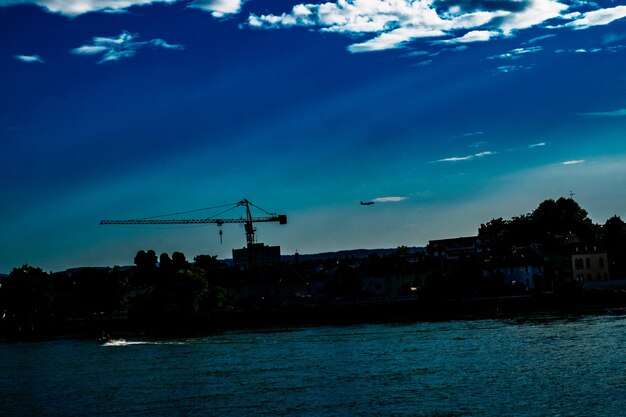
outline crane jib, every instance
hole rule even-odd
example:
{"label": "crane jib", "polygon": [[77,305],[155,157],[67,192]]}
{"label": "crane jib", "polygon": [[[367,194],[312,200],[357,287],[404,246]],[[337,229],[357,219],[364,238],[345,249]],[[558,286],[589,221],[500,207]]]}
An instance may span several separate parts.
{"label": "crane jib", "polygon": [[[236,219],[146,219],[124,220],[101,220],[100,225],[141,225],[143,224],[148,225],[152,224],[163,225],[172,224],[170,225],[189,224],[216,224],[239,223],[246,223],[249,219],[241,218]],[[287,224],[287,215],[276,215],[278,216],[266,217],[255,217],[251,218],[251,222],[278,222],[282,225]]]}

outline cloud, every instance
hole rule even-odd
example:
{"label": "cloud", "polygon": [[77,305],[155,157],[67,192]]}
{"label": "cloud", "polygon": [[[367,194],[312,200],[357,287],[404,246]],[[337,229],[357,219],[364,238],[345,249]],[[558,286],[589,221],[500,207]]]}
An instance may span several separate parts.
{"label": "cloud", "polygon": [[541,143],[537,143],[529,145],[528,148],[533,148],[542,147],[546,146],[546,143],[544,142],[539,142]]}
{"label": "cloud", "polygon": [[553,52],[560,54],[565,53],[582,54],[595,53],[604,52],[608,52],[612,53],[621,51],[625,47],[622,45],[614,45],[610,46],[607,46],[603,48],[594,48],[588,49],[584,48],[568,49],[558,49]]}
{"label": "cloud", "polygon": [[452,39],[434,42],[437,43],[454,44],[458,43],[462,43],[483,42],[499,36],[499,32],[494,31],[480,30],[476,30],[467,33],[460,37]]}
{"label": "cloud", "polygon": [[468,155],[470,156],[458,157],[450,157],[438,160],[436,161],[439,162],[452,162],[465,161],[473,159],[475,157],[472,155]]}
{"label": "cloud", "polygon": [[[116,13],[123,12],[127,9],[136,6],[147,6],[152,4],[161,3],[171,4],[178,2],[183,2],[188,3],[188,0],[77,0],[0,0],[0,7],[24,4],[31,4],[39,6],[52,13],[56,13],[70,17],[75,17],[84,14],[94,12],[112,12]],[[223,17],[227,15],[239,13],[245,0],[193,0],[189,3],[189,7],[211,12],[214,17]]]}
{"label": "cloud", "polygon": [[557,0],[520,0],[514,1],[492,0],[338,0],[319,4],[298,4],[292,7],[291,11],[280,14],[250,14],[247,22],[250,27],[269,29],[287,28],[297,26],[314,28],[321,31],[347,34],[351,36],[358,35],[371,35],[369,39],[349,45],[348,50],[353,53],[377,51],[400,48],[417,39],[450,38],[441,40],[434,40],[434,44],[462,44],[487,41],[503,36],[511,36],[514,31],[525,29],[542,24],[550,19],[559,18],[568,9],[568,5]]}
{"label": "cloud", "polygon": [[436,162],[452,162],[467,161],[472,160],[476,158],[481,158],[487,156],[496,154],[494,153],[496,152],[488,151],[483,151],[485,152],[476,153],[476,154],[459,157],[458,156],[445,158],[437,160]]}
{"label": "cloud", "polygon": [[582,113],[578,113],[579,116],[588,117],[592,117],[590,118],[597,117],[622,117],[626,116],[626,109],[617,109],[619,110],[609,111],[592,112]]}
{"label": "cloud", "polygon": [[416,64],[416,66],[421,67],[427,66],[431,64],[434,61],[429,59],[430,60],[425,60],[420,62]]}
{"label": "cloud", "polygon": [[219,18],[224,17],[227,15],[235,14],[239,13],[244,2],[244,0],[196,0],[191,3],[190,7],[199,9],[211,12],[214,17]]}
{"label": "cloud", "polygon": [[531,28],[552,19],[560,17],[563,12],[567,10],[570,6],[555,0],[530,0],[521,2],[527,6],[517,12],[512,12],[503,19],[499,27],[505,35],[509,35],[514,31]]}
{"label": "cloud", "polygon": [[511,59],[513,60],[518,59],[525,55],[542,51],[542,46],[532,46],[534,47],[522,48],[516,48],[508,52],[498,55],[488,57],[488,59]]}
{"label": "cloud", "polygon": [[[603,8],[595,2],[570,0],[327,0],[318,4],[306,3],[290,4],[291,9],[279,14],[265,14],[253,10],[245,19],[246,27],[260,29],[278,29],[296,27],[304,27],[321,32],[330,32],[345,35],[352,39],[359,38],[346,48],[353,54],[402,48],[420,39],[439,45],[454,44],[463,45],[514,36],[520,31],[536,27],[553,29],[558,28],[582,29],[611,23],[626,16],[626,6]],[[245,0],[0,0],[0,7],[28,4],[36,5],[50,12],[72,17],[92,12],[122,12],[131,7],[178,3],[211,13],[216,19],[241,13]],[[556,35],[550,34],[531,39],[528,44]],[[254,2],[250,5],[262,9],[262,2]],[[128,51],[118,57],[133,55]],[[119,55],[110,55],[112,61]],[[554,25],[555,20],[560,21],[560,25]]]}
{"label": "cloud", "polygon": [[381,197],[375,198],[371,201],[378,203],[395,202],[400,202],[404,201],[408,199],[407,197],[395,196],[390,196],[388,197]]}
{"label": "cloud", "polygon": [[23,62],[28,63],[45,63],[45,61],[38,55],[15,55],[15,58]]}
{"label": "cloud", "polygon": [[595,10],[581,14],[580,17],[564,25],[564,26],[579,29],[585,29],[590,27],[609,24],[616,20],[626,17],[626,6],[615,6],[617,7]]}
{"label": "cloud", "polygon": [[92,12],[121,12],[133,6],[140,6],[149,5],[155,3],[174,3],[179,0],[0,0],[0,6],[9,6],[21,4],[31,4],[39,6],[52,13],[62,14],[66,16],[73,17]]}
{"label": "cloud", "polygon": [[531,67],[532,66],[512,65],[506,65],[504,66],[499,66],[495,69],[494,73],[508,73],[517,71],[522,70],[530,69]]}
{"label": "cloud", "polygon": [[474,154],[474,157],[476,157],[480,158],[485,156],[492,155],[495,153],[490,151],[485,151],[483,152],[482,152]]}
{"label": "cloud", "polygon": [[139,42],[135,40],[138,36],[137,34],[132,34],[124,30],[117,38],[99,37],[94,37],[91,44],[85,45],[72,49],[71,53],[79,55],[102,55],[101,59],[98,63],[117,61],[123,58],[133,57],[139,49],[149,47],[153,48],[174,49],[179,50],[184,48],[182,45],[170,44],[161,39],[154,39],[149,41]]}
{"label": "cloud", "polygon": [[453,31],[462,30],[469,33],[448,41],[450,43],[479,41],[497,34],[486,31],[471,31],[503,15],[503,11],[480,11],[455,15],[439,15],[433,0],[340,0],[334,3],[330,2],[319,4],[297,4],[290,12],[279,15],[263,15],[251,14],[248,19],[248,26],[256,28],[274,29],[298,26],[305,27],[314,27],[322,31],[354,35],[370,34],[374,36],[367,40],[349,45],[348,50],[353,53],[377,51],[398,48],[415,39],[436,38],[454,35]]}
{"label": "cloud", "polygon": [[531,44],[534,43],[550,38],[557,36],[556,34],[547,34],[549,35],[545,35],[533,38],[526,42]]}
{"label": "cloud", "polygon": [[562,162],[561,161],[561,165],[576,165],[585,163],[585,160],[571,160]]}
{"label": "cloud", "polygon": [[398,28],[398,29],[380,34],[379,36],[365,42],[349,45],[348,50],[353,53],[379,51],[403,47],[408,42],[414,39],[423,38],[428,38],[441,37],[445,35],[444,31],[424,28]]}
{"label": "cloud", "polygon": [[[477,131],[473,132],[470,132],[460,135],[460,137],[469,137],[482,135],[485,133],[482,131]],[[477,142],[476,146],[481,145],[487,143],[482,141],[481,142]]]}

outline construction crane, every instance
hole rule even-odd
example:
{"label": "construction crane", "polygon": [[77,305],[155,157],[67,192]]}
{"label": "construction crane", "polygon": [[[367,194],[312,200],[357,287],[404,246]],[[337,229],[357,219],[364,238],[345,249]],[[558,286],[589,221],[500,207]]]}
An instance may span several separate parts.
{"label": "construction crane", "polygon": [[[255,205],[246,199],[243,199],[220,213],[221,214],[238,207],[245,207],[246,213],[245,217],[235,218],[216,218],[212,217],[201,219],[180,219],[146,218],[126,220],[101,220],[99,225],[180,225],[203,224],[216,224],[219,228],[220,242],[222,239],[222,225],[225,224],[235,223],[244,224],[248,248],[255,243],[255,237],[256,229],[252,223],[265,222],[277,222],[282,225],[287,224],[287,216],[282,214],[271,213]],[[251,205],[268,215],[264,217],[253,217],[250,210]],[[189,213],[191,212],[185,212],[181,213],[175,213],[171,215]],[[155,216],[159,218],[165,216]]]}

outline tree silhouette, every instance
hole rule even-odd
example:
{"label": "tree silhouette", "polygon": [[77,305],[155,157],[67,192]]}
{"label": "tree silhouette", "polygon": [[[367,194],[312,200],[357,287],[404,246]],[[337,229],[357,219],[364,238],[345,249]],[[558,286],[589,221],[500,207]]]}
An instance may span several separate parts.
{"label": "tree silhouette", "polygon": [[24,265],[18,268],[14,268],[10,274],[2,283],[0,290],[0,309],[14,324],[19,331],[30,332],[35,331],[38,324],[50,317],[55,295],[50,275],[44,272],[40,268]]}
{"label": "tree silhouette", "polygon": [[185,269],[188,265],[188,263],[185,256],[182,252],[173,252],[172,257],[173,270],[178,270]]}
{"label": "tree silhouette", "polygon": [[609,275],[615,279],[626,279],[626,224],[619,216],[615,215],[607,220],[602,227],[602,242],[608,253],[609,267]]}

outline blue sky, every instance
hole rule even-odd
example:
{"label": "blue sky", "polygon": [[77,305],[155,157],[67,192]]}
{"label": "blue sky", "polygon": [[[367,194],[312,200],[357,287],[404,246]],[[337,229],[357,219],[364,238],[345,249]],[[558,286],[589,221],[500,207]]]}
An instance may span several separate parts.
{"label": "blue sky", "polygon": [[[258,241],[281,246],[284,254],[346,249],[425,245],[429,239],[475,234],[480,224],[496,217],[510,217],[531,211],[544,199],[568,196],[570,191],[597,223],[615,214],[626,217],[626,5],[618,1],[508,0],[345,0],[311,4],[295,1],[225,0],[0,0],[0,185],[5,197],[0,207],[0,273],[26,262],[50,271],[79,266],[130,264],[139,249],[230,257],[232,249],[246,244],[242,226],[224,225],[224,242],[220,244],[216,226],[98,226],[99,219],[145,217],[234,203],[245,197],[267,210],[288,215],[289,225],[258,224]],[[200,218],[217,214],[210,211],[189,214]],[[365,199],[377,204],[359,206]]]}

